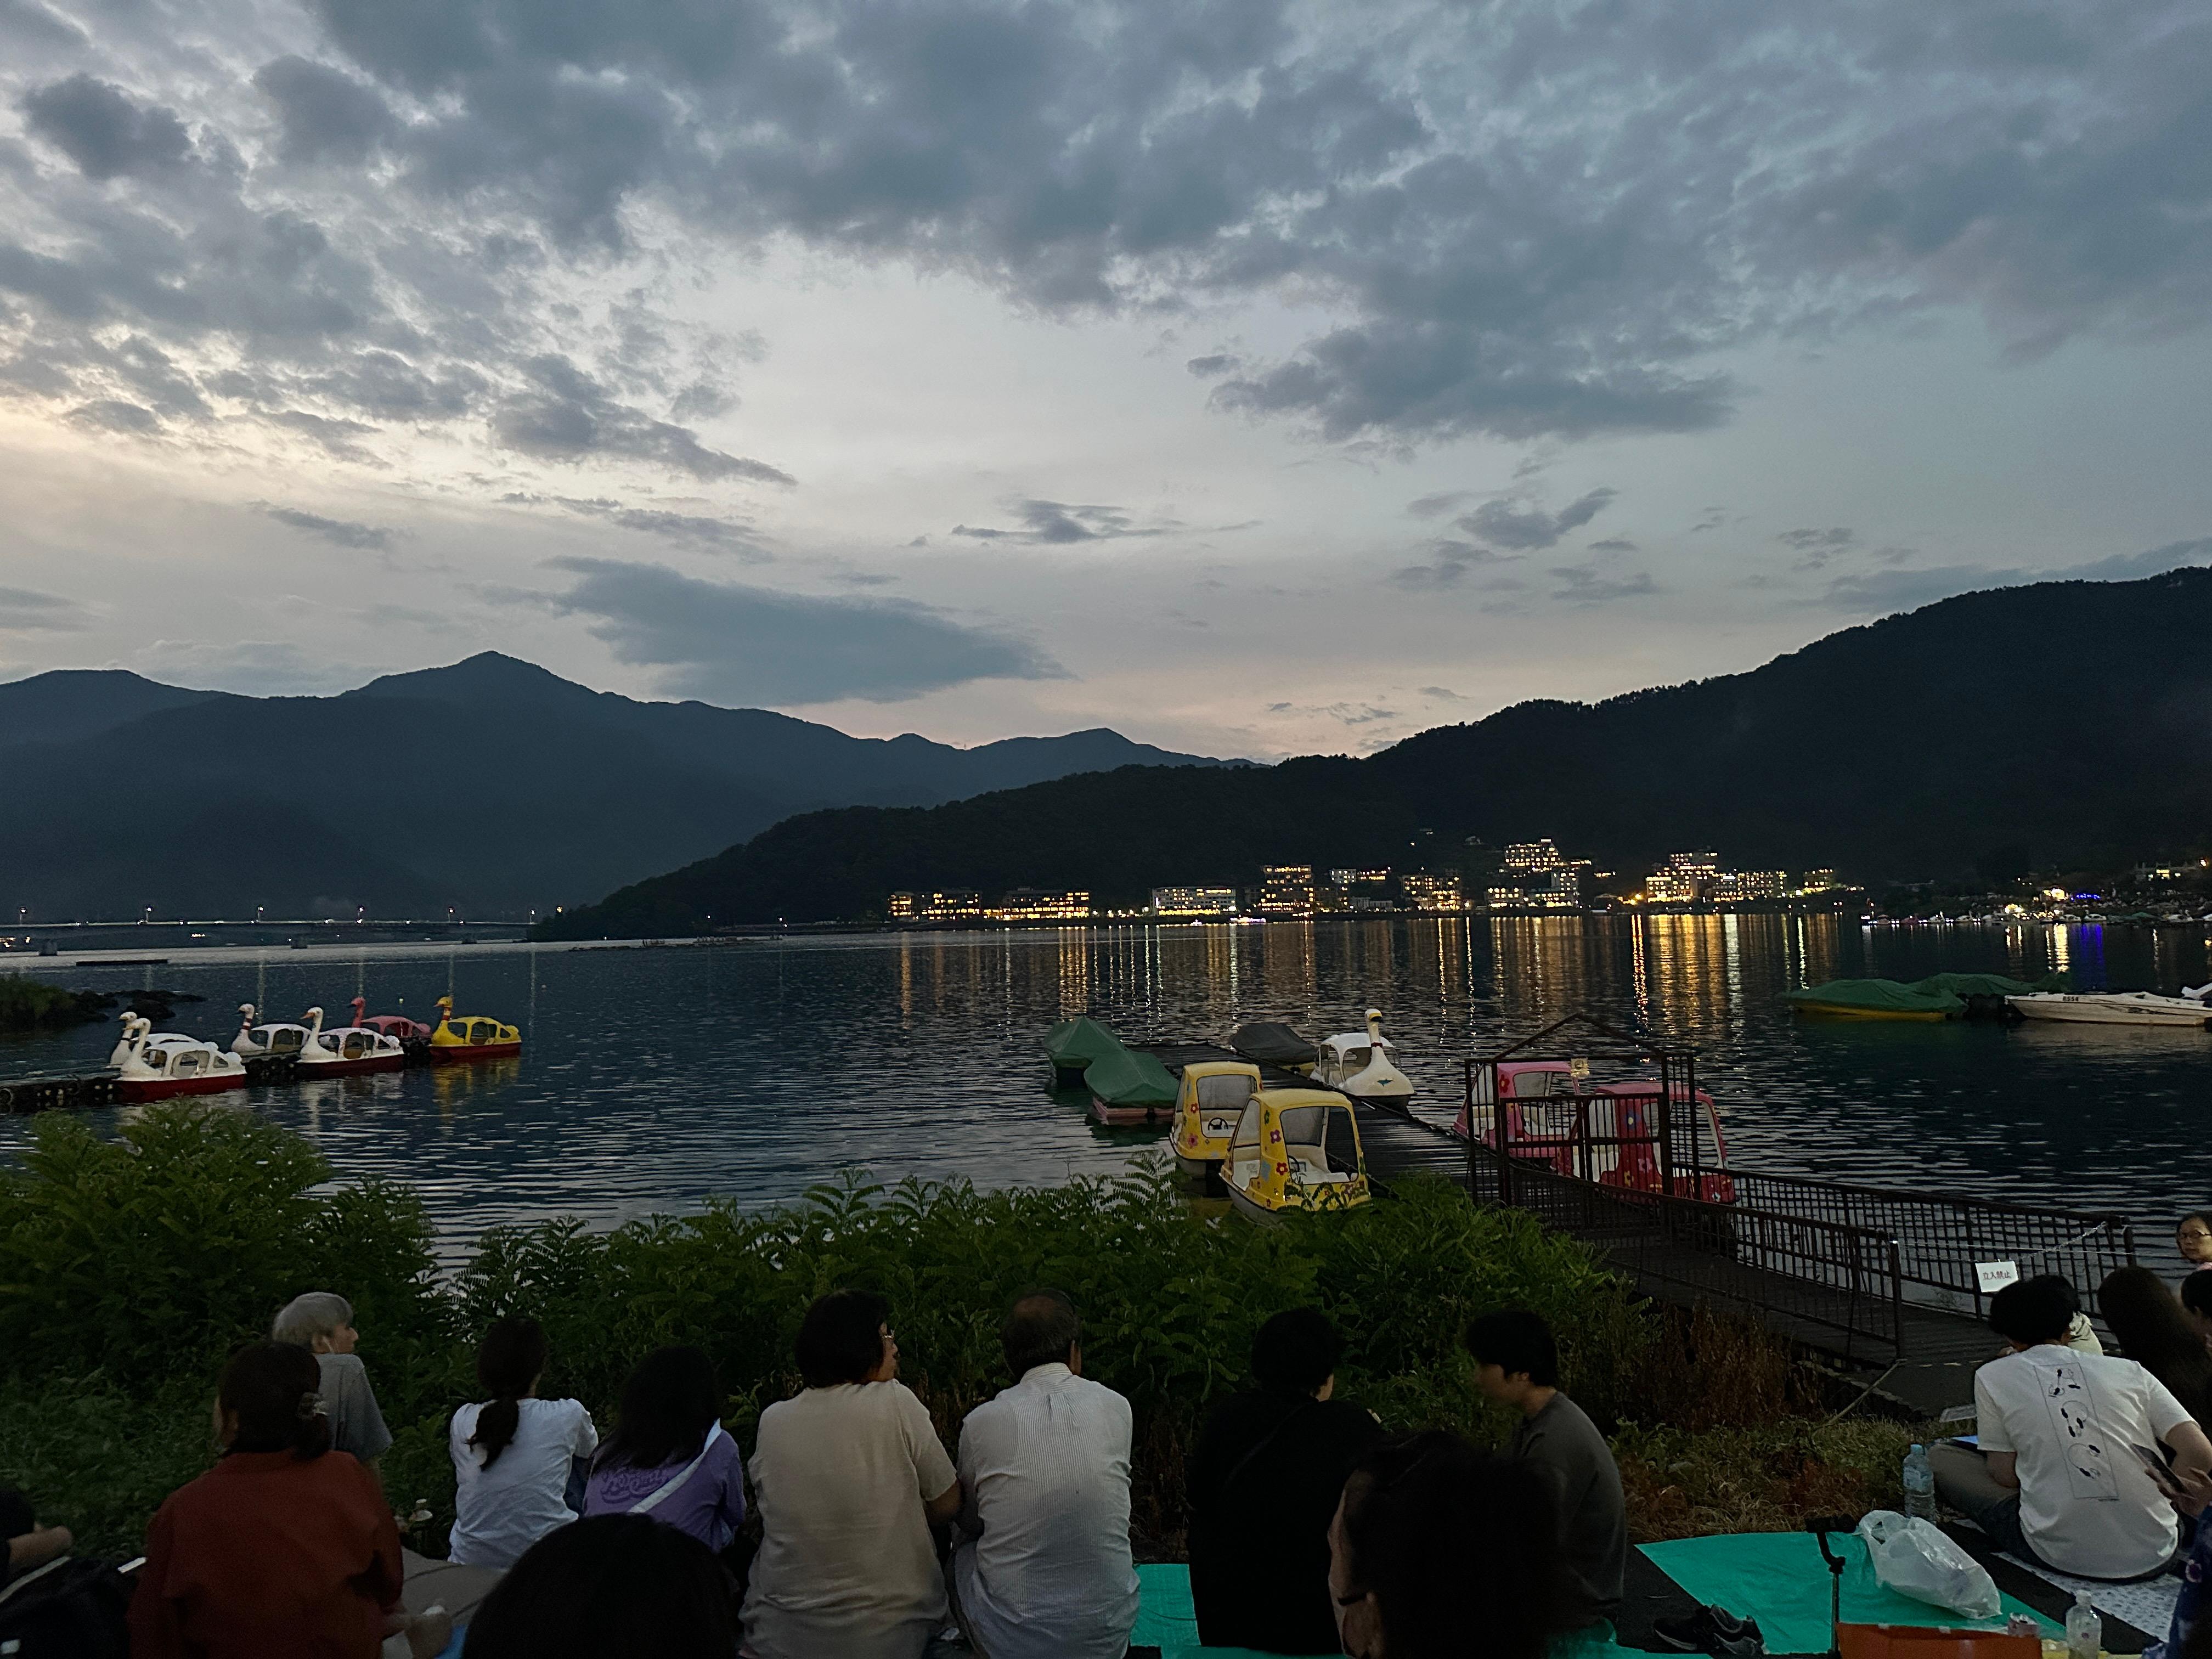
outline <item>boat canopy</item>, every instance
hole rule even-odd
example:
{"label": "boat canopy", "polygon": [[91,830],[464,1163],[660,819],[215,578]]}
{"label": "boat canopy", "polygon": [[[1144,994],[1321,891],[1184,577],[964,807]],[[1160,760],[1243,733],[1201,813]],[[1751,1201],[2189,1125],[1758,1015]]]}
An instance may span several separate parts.
{"label": "boat canopy", "polygon": [[1054,1024],[1048,1034],[1045,1050],[1054,1066],[1078,1072],[1091,1062],[1122,1049],[1122,1045],[1112,1032],[1085,1016]]}
{"label": "boat canopy", "polygon": [[1931,994],[1948,993],[1957,997],[2023,995],[2041,992],[2059,992],[2069,988],[2066,976],[2062,974],[2051,974],[2034,982],[2023,981],[1992,973],[1938,973],[1913,982],[1909,988],[1915,992]]}
{"label": "boat canopy", "polygon": [[1085,1085],[1097,1099],[1108,1105],[1130,1107],[1170,1106],[1177,1100],[1178,1084],[1158,1059],[1149,1054],[1127,1049],[1116,1045],[1112,1052],[1092,1060],[1084,1077]]}
{"label": "boat canopy", "polygon": [[1288,1067],[1312,1065],[1319,1060],[1316,1045],[1299,1036],[1288,1024],[1278,1022],[1255,1022],[1239,1026],[1232,1037],[1231,1045],[1236,1052],[1254,1061]]}
{"label": "boat canopy", "polygon": [[1890,1013],[1948,1016],[1964,1013],[1965,1004],[1960,995],[1947,988],[1926,989],[1886,979],[1843,979],[1784,994],[1784,1000],[1796,1006],[1839,1007]]}

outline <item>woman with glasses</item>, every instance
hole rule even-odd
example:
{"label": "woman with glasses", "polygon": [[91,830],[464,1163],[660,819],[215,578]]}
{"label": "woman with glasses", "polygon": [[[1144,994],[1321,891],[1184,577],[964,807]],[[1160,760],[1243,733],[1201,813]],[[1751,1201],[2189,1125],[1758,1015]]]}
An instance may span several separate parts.
{"label": "woman with glasses", "polygon": [[962,1486],[926,1408],[897,1378],[898,1353],[884,1297],[848,1289],[817,1298],[803,1320],[794,1346],[804,1390],[763,1412],[750,1472],[763,1532],[744,1607],[744,1653],[752,1659],[917,1659],[945,1620],[947,1601],[929,1527],[949,1522],[961,1507]]}
{"label": "woman with glasses", "polygon": [[2185,1264],[2186,1271],[2192,1273],[2212,1267],[2212,1212],[2199,1211],[2185,1214],[2177,1224],[2175,1237],[2176,1248]]}

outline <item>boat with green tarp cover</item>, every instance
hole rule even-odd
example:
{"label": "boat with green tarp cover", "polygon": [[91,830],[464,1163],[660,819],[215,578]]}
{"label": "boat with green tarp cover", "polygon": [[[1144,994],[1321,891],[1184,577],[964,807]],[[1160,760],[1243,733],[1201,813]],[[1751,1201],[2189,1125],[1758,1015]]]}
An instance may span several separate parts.
{"label": "boat with green tarp cover", "polygon": [[1894,981],[1881,979],[1844,979],[1786,993],[1784,999],[1798,1013],[1826,1017],[1875,1019],[1937,1021],[1964,1014],[1966,1006],[1961,996],[1945,989],[1923,990]]}
{"label": "boat with green tarp cover", "polygon": [[1151,1124],[1169,1122],[1174,1115],[1178,1090],[1177,1083],[1161,1061],[1151,1054],[1117,1048],[1115,1052],[1091,1061],[1084,1079],[1092,1096],[1091,1115],[1101,1122],[1109,1124]]}
{"label": "boat with green tarp cover", "polygon": [[2067,990],[2069,981],[2064,974],[2050,974],[2034,981],[2025,981],[1996,974],[1946,972],[1932,975],[1911,983],[1910,989],[1924,993],[1948,992],[1960,998],[2002,997]]}
{"label": "boat with green tarp cover", "polygon": [[1122,1045],[1112,1032],[1085,1016],[1054,1024],[1048,1032],[1045,1047],[1055,1074],[1056,1085],[1073,1087],[1084,1082],[1086,1069],[1094,1060],[1122,1051]]}

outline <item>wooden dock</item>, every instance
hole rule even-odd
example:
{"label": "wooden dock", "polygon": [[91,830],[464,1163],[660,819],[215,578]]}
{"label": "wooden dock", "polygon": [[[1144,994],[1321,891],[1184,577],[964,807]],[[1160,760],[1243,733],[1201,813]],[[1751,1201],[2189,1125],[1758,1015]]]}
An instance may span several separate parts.
{"label": "wooden dock", "polygon": [[[0,1082],[0,1114],[21,1115],[51,1110],[88,1110],[121,1104],[116,1072],[104,1068],[79,1073],[37,1075]],[[247,1056],[244,1066],[246,1085],[287,1084],[296,1080],[300,1066],[295,1055]]]}

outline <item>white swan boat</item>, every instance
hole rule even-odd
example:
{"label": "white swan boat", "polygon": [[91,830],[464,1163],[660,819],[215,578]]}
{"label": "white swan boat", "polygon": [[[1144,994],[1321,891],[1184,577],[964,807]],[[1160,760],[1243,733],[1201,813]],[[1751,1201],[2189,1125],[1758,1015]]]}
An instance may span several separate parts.
{"label": "white swan boat", "polygon": [[1413,1091],[1409,1079],[1394,1066],[1389,1057],[1395,1046],[1381,1034],[1379,1009],[1365,1010],[1366,1030],[1326,1037],[1317,1045],[1318,1055],[1312,1074],[1314,1082],[1360,1099],[1396,1102],[1408,1101]]}
{"label": "white swan boat", "polygon": [[349,1026],[325,1031],[322,1027],[324,1011],[319,1006],[307,1010],[307,1038],[299,1050],[298,1063],[301,1078],[399,1070],[405,1065],[405,1052],[400,1041],[371,1027]]}
{"label": "white swan boat", "polygon": [[2212,1024],[2212,981],[2201,987],[2185,988],[2179,996],[2166,996],[2148,992],[2084,994],[2033,994],[2008,997],[2008,1003],[2025,1018],[2041,1021],[2202,1029]]}
{"label": "white swan boat", "polygon": [[150,1020],[131,1012],[125,1014],[124,1033],[109,1060],[118,1074],[118,1094],[124,1102],[135,1103],[175,1096],[208,1094],[246,1086],[244,1060],[210,1043],[177,1033],[153,1033]]}
{"label": "white swan boat", "polygon": [[251,1003],[240,1005],[241,1026],[229,1044],[230,1051],[244,1058],[296,1054],[308,1038],[307,1028],[301,1024],[278,1022],[257,1023],[258,1007]]}

